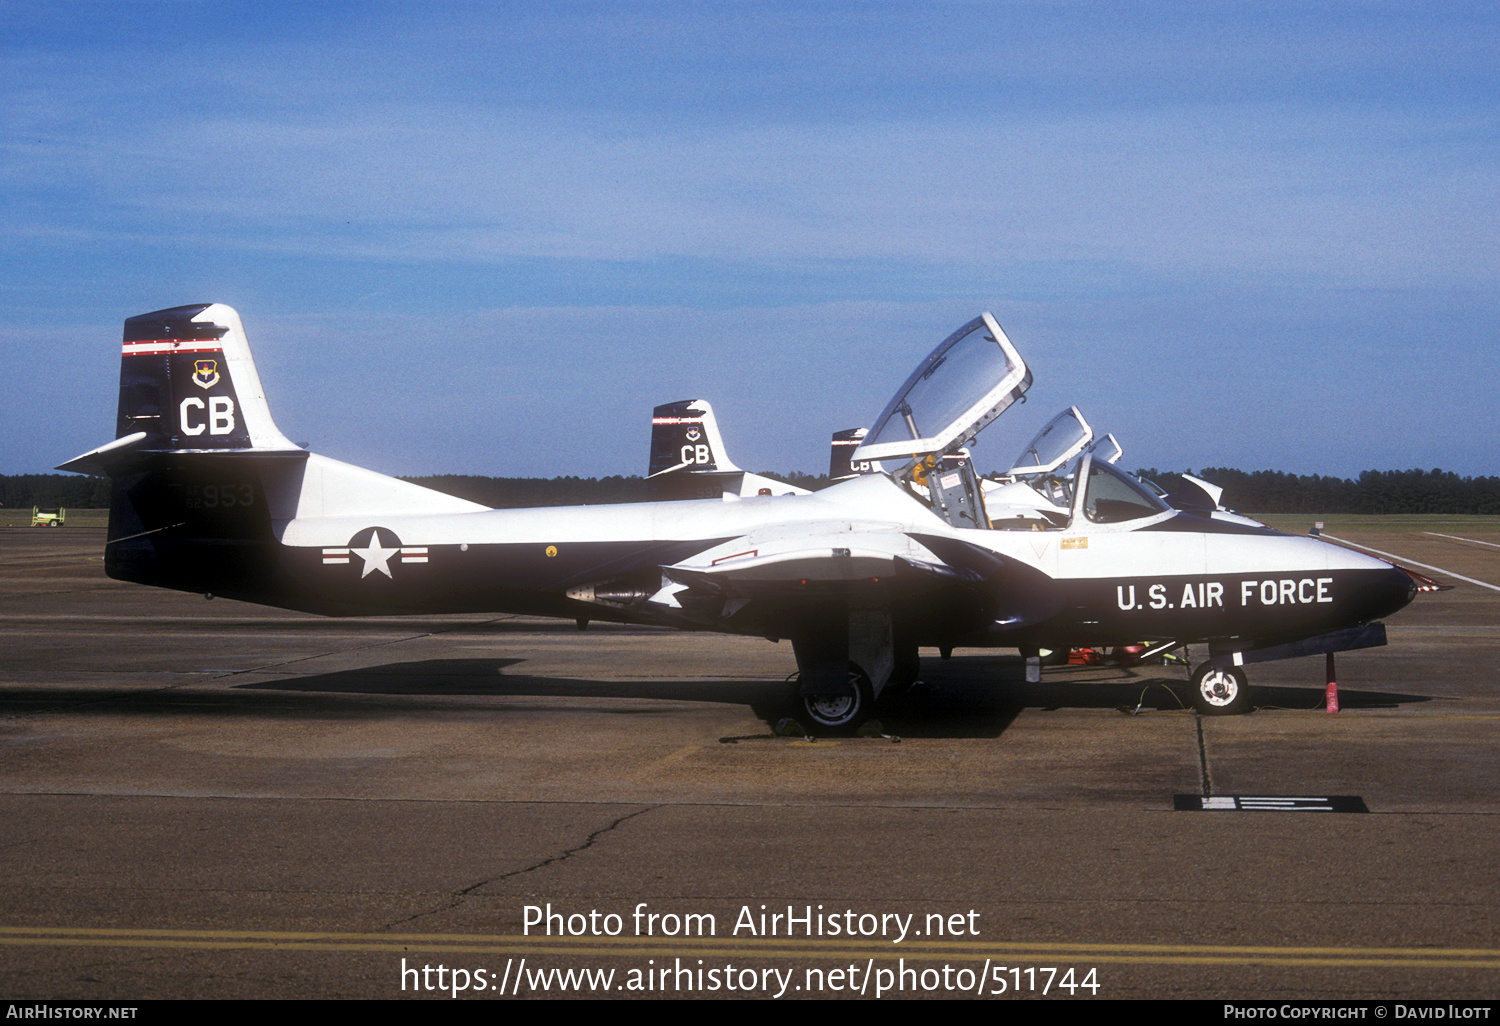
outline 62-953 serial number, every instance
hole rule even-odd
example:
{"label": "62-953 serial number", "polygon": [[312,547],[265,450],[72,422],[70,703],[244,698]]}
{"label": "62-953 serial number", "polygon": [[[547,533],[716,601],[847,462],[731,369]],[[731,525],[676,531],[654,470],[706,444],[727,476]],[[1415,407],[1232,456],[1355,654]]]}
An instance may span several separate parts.
{"label": "62-953 serial number", "polygon": [[183,507],[189,509],[231,509],[253,506],[255,501],[255,490],[251,485],[244,483],[168,485]]}

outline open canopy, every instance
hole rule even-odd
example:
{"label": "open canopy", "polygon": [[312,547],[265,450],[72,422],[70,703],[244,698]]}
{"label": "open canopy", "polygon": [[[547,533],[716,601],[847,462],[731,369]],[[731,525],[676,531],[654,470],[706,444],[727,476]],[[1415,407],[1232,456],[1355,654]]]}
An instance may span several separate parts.
{"label": "open canopy", "polygon": [[1029,368],[988,311],[950,335],[915,370],[887,406],[852,458],[856,460],[892,459],[950,453],[964,445],[1026,392],[1032,381]]}
{"label": "open canopy", "polygon": [[1113,434],[1109,433],[1093,442],[1088,448],[1088,452],[1096,458],[1112,464],[1117,462],[1123,456],[1123,450]]}
{"label": "open canopy", "polygon": [[1032,440],[1017,459],[1009,473],[1014,476],[1020,476],[1050,473],[1078,454],[1093,440],[1094,432],[1075,405],[1054,417]]}

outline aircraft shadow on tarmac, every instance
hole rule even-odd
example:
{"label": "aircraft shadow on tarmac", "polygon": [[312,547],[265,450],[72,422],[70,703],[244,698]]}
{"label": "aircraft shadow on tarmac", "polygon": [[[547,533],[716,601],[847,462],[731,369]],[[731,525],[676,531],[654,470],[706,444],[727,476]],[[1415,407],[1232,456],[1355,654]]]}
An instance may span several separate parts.
{"label": "aircraft shadow on tarmac", "polygon": [[[330,673],[230,684],[222,677],[203,680],[209,687],[88,688],[36,686],[0,687],[0,715],[34,714],[296,718],[330,716],[391,717],[438,709],[484,710],[498,716],[523,709],[629,716],[672,716],[671,703],[721,703],[746,707],[770,729],[786,716],[810,726],[790,683],[779,679],[594,680],[539,676],[515,672],[523,659],[437,659],[391,663]],[[1012,657],[960,657],[947,662],[924,658],[921,682],[902,694],[885,693],[873,713],[888,733],[914,738],[996,738],[1024,711],[1100,710],[1191,715],[1188,688],[1179,668],[1102,666],[1044,671],[1042,683],[1026,684],[1019,659]],[[1254,707],[1319,713],[1324,707],[1323,687],[1268,685],[1253,688]],[[1429,696],[1342,688],[1339,693],[1342,710],[1391,709],[1433,699]],[[559,702],[555,699],[644,700],[644,705]],[[533,699],[522,704],[490,702],[495,697]]]}
{"label": "aircraft shadow on tarmac", "polygon": [[[1192,712],[1188,686],[1181,669],[1158,666],[1128,668],[1104,666],[1045,672],[1042,683],[1026,684],[1022,662],[1016,657],[960,657],[947,662],[924,658],[922,680],[901,694],[885,694],[874,712],[888,731],[911,737],[999,737],[1023,710],[1116,709],[1123,713]],[[298,692],[313,695],[514,697],[712,702],[747,706],[770,727],[788,716],[799,719],[800,706],[789,683],[781,680],[589,680],[528,675],[513,670],[526,660],[466,658],[411,661],[232,686],[235,691]],[[1258,686],[1251,697],[1256,708],[1315,711],[1324,709],[1323,687]],[[1425,696],[1341,688],[1339,705],[1346,710],[1389,708],[1431,700]],[[622,704],[607,711],[625,715],[666,715],[660,708],[634,710]]]}

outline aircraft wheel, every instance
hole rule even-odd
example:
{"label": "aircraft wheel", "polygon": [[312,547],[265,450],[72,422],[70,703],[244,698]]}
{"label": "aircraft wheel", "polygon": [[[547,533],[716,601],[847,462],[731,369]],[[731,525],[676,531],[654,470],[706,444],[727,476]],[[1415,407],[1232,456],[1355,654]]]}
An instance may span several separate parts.
{"label": "aircraft wheel", "polygon": [[852,694],[834,695],[803,695],[804,710],[809,718],[823,728],[839,730],[849,728],[868,716],[873,706],[872,690],[867,675],[851,662],[849,674],[849,681],[854,690]]}
{"label": "aircraft wheel", "polygon": [[1238,715],[1249,711],[1248,680],[1243,670],[1237,667],[1219,668],[1206,661],[1196,669],[1191,680],[1193,703],[1198,712],[1203,715]]}
{"label": "aircraft wheel", "polygon": [[1044,648],[1039,650],[1040,665],[1050,667],[1067,665],[1070,653],[1067,647],[1055,649],[1048,649]]}

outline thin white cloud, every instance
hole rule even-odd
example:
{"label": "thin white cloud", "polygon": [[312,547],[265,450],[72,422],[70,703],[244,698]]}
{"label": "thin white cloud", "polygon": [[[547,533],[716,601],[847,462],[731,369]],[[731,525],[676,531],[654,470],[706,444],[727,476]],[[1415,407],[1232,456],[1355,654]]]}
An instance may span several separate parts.
{"label": "thin white cloud", "polygon": [[[1299,469],[1350,471],[1495,425],[1494,403],[1444,404],[1434,391],[1492,380],[1500,177],[1496,106],[1500,34],[1493,8],[1199,4],[1165,8],[1056,4],[687,5],[455,6],[434,17],[413,6],[144,4],[18,7],[0,50],[0,186],[7,229],[0,251],[0,339],[12,395],[72,404],[110,368],[120,317],[176,302],[218,298],[241,306],[280,414],[331,453],[403,470],[608,472],[639,467],[648,406],[696,392],[716,402],[742,463],[819,468],[826,432],[870,417],[911,363],[947,330],[992,302],[1038,363],[1038,405],[1084,402],[1091,417],[1128,429],[1129,459],[1194,466],[1237,451],[1313,461]],[[1415,318],[1405,380],[1390,380],[1391,324]],[[30,438],[18,471],[98,444],[91,425],[55,455]],[[39,350],[27,325],[90,319],[99,340],[55,332]],[[1390,411],[1415,401],[1428,418],[1426,439]],[[396,418],[380,403],[396,382],[407,408]],[[108,428],[112,383],[103,383],[98,423]]]}
{"label": "thin white cloud", "polygon": [[[481,260],[532,258],[648,261],[667,257],[760,262],[873,259],[965,265],[1058,260],[1118,260],[1147,272],[1193,279],[1207,272],[1305,274],[1339,285],[1493,280],[1499,267],[1483,252],[1500,218],[1497,157],[1470,144],[1496,126],[1455,120],[1441,133],[1398,114],[1326,115],[1212,107],[1103,119],[1072,116],[1014,124],[959,121],[733,128],[671,134],[608,132],[517,113],[449,106],[368,109],[351,121],[179,120],[111,135],[7,147],[7,187],[24,192],[64,184],[102,199],[95,230],[136,234],[145,242],[212,230],[229,247],[295,248],[358,259]],[[75,228],[79,220],[54,209],[39,223],[22,209],[19,230]]]}

